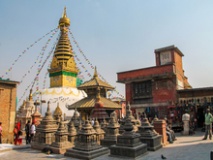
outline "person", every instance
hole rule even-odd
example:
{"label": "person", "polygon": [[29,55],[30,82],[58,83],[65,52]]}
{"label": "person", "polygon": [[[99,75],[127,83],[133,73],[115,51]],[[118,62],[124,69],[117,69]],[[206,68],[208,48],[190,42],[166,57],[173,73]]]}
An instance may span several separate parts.
{"label": "person", "polygon": [[210,110],[209,107],[206,111],[205,118],[205,135],[203,139],[204,140],[206,140],[208,137],[209,136],[210,141],[212,138],[212,125],[213,117],[211,113],[210,114]]}
{"label": "person", "polygon": [[36,130],[35,123],[33,121],[32,124],[30,128],[30,143],[32,141],[34,136],[36,132]]}
{"label": "person", "polygon": [[31,126],[30,121],[29,119],[25,126],[26,138],[26,144],[30,143],[30,128]]}
{"label": "person", "polygon": [[0,144],[2,144],[2,134],[3,136],[2,131],[3,133],[2,128],[2,122],[0,122]]}
{"label": "person", "polygon": [[18,126],[16,123],[14,130],[13,129],[14,137],[14,144],[17,145],[19,141],[17,140],[19,140],[19,136],[18,131],[19,133]]}
{"label": "person", "polygon": [[176,137],[173,130],[171,129],[170,128],[168,124],[168,122],[167,118],[165,118],[166,124],[166,133],[168,137],[168,141],[171,143],[173,143],[176,139]]}

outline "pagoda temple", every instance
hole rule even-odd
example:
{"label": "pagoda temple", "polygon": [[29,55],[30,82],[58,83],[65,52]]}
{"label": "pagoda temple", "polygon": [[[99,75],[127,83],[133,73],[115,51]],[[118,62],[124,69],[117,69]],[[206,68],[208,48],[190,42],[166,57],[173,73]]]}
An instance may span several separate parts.
{"label": "pagoda temple", "polygon": [[103,81],[98,77],[98,75],[96,67],[95,66],[93,78],[91,80],[87,81],[79,86],[78,85],[78,89],[83,90],[87,93],[87,97],[86,97],[79,101],[71,105],[69,105],[66,107],[70,110],[72,110],[77,109],[78,113],[79,111],[82,118],[82,119],[86,119],[86,117],[97,118],[98,120],[102,120],[105,118],[109,118],[110,113],[114,111],[115,110],[121,109],[121,106],[118,104],[108,99],[107,98],[107,91],[113,90],[115,88]]}
{"label": "pagoda temple", "polygon": [[68,111],[67,107],[66,109],[66,104],[71,104],[87,96],[84,91],[79,90],[76,88],[81,82],[81,80],[77,77],[79,72],[77,68],[76,63],[74,59],[74,55],[68,34],[69,32],[70,20],[67,16],[66,12],[66,8],[64,8],[64,12],[62,16],[59,21],[60,36],[56,46],[55,49],[52,61],[49,69],[48,69],[50,80],[50,88],[43,89],[33,95],[35,95],[34,99],[35,97],[39,98],[43,102],[45,102],[45,104],[41,104],[41,109],[40,111],[43,116],[45,114],[41,111],[46,111],[47,107],[47,106],[46,102],[50,101],[50,111],[53,113],[56,107],[58,102],[61,107],[62,113],[66,113],[66,116],[72,116],[73,112],[74,111]]}

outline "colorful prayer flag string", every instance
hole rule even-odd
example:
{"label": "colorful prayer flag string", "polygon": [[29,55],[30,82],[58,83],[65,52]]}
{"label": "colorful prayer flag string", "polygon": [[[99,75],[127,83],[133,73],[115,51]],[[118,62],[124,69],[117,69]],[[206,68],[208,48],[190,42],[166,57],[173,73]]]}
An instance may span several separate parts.
{"label": "colorful prayer flag string", "polygon": [[[88,65],[90,65],[90,68],[94,70],[94,68],[95,68],[83,52],[79,46],[77,42],[74,37],[74,36],[71,31],[70,29],[69,32],[72,38],[74,43],[78,49],[80,53],[81,53]],[[122,98],[124,99],[124,96],[122,95],[115,89],[115,91],[117,94],[118,95]],[[108,83],[104,77],[102,76],[98,73],[98,74],[102,80],[103,80],[107,83]],[[81,65],[81,67],[86,71],[84,72],[88,72],[88,71],[84,65]],[[91,74],[89,73],[86,74],[90,77],[91,77]]]}

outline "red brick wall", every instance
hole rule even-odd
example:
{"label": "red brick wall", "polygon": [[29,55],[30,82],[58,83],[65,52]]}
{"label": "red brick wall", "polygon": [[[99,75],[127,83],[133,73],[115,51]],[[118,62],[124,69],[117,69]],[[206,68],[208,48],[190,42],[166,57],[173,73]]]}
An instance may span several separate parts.
{"label": "red brick wall", "polygon": [[117,76],[118,82],[123,81],[125,81],[129,79],[135,79],[139,77],[144,77],[154,75],[166,73],[173,73],[173,64],[169,64],[167,65],[166,65],[154,67],[147,68],[135,70],[123,72],[117,73]]}
{"label": "red brick wall", "polygon": [[12,84],[8,84],[2,83],[0,81],[0,120],[2,123],[3,132],[3,136],[2,139],[3,143],[13,143],[13,131],[15,123],[16,107],[16,85]]}
{"label": "red brick wall", "polygon": [[153,96],[153,102],[155,103],[168,102],[172,102],[172,100],[175,104],[176,100],[176,84],[174,82],[173,78],[169,79],[156,80],[155,82],[153,82],[152,94]]}

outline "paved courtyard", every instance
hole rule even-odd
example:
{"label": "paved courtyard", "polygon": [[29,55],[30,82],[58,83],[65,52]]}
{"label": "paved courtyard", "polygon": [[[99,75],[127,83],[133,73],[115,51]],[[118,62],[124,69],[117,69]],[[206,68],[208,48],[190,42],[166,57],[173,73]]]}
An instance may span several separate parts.
{"label": "paved courtyard", "polygon": [[[172,144],[170,144],[158,150],[153,152],[149,152],[146,154],[138,158],[138,160],[160,160],[162,153],[169,160],[209,160],[210,158],[210,153],[213,149],[213,140],[207,140],[203,141],[202,139],[204,134],[204,132],[196,132],[196,134],[191,136],[183,136],[179,134],[181,133],[176,133],[177,137],[177,141],[176,141]],[[48,155],[39,151],[30,149],[30,146],[20,146],[23,148],[10,149],[12,148],[4,148],[0,146],[0,160],[10,160],[14,159],[27,160],[49,160],[53,159],[66,160],[78,160],[70,157],[65,157],[62,155],[52,154]],[[96,160],[120,160],[125,158],[123,158],[111,157],[108,155],[104,155],[95,159]],[[7,149],[7,151],[4,150]]]}

